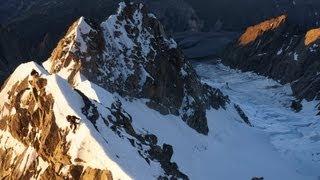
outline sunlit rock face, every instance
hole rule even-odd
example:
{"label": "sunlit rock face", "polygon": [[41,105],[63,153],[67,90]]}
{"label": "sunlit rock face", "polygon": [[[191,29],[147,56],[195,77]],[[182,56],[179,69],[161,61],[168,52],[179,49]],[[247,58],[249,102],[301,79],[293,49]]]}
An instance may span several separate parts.
{"label": "sunlit rock face", "polygon": [[286,16],[284,15],[277,17],[263,22],[261,23],[247,28],[245,32],[243,33],[239,39],[239,44],[245,46],[243,45],[247,45],[252,42],[253,42],[263,34],[276,29],[280,27],[286,20]]}
{"label": "sunlit rock face", "polygon": [[[6,82],[0,93],[1,100],[0,107],[1,112],[0,115],[1,132],[0,141],[0,157],[1,161],[0,176],[2,178],[14,177],[19,178],[34,179],[85,178],[91,176],[96,176],[105,179],[112,179],[111,173],[108,169],[90,165],[90,160],[86,157],[82,157],[80,148],[74,153],[74,144],[71,137],[77,134],[69,129],[66,117],[62,117],[57,104],[62,98],[57,96],[58,87],[56,82],[57,78],[53,76],[49,77],[42,68],[34,63],[20,65]],[[80,164],[79,159],[82,159]],[[80,137],[79,141],[82,141]]]}
{"label": "sunlit rock face", "polygon": [[305,40],[304,43],[307,47],[308,46],[315,43],[315,40],[316,42],[319,38],[320,40],[320,28],[315,28],[317,29],[312,29],[308,31],[307,32],[305,36]]}
{"label": "sunlit rock face", "polygon": [[245,71],[254,71],[260,74],[279,80],[283,83],[291,83],[293,92],[298,98],[310,100],[319,99],[320,84],[319,77],[320,66],[319,55],[319,29],[310,29],[306,30],[297,24],[293,24],[290,20],[290,16],[279,16],[248,28],[241,36],[238,40],[231,44],[229,46],[225,51],[223,61],[226,64]]}

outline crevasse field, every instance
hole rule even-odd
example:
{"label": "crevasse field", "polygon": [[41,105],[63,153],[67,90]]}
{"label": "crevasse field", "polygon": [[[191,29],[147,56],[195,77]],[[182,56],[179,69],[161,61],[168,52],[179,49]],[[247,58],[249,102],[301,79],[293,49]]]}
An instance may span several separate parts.
{"label": "crevasse field", "polygon": [[228,95],[230,99],[244,110],[250,121],[253,125],[255,130],[266,135],[268,140],[279,153],[284,160],[293,165],[295,171],[306,176],[320,176],[320,126],[319,117],[316,116],[317,113],[316,108],[318,102],[302,102],[303,106],[303,110],[297,113],[290,108],[293,99],[291,89],[289,85],[283,85],[271,79],[248,72],[244,73],[236,70],[233,70],[221,64],[213,64],[205,63],[195,63],[194,65],[197,72],[201,77],[203,81],[209,84],[221,89],[225,95]]}

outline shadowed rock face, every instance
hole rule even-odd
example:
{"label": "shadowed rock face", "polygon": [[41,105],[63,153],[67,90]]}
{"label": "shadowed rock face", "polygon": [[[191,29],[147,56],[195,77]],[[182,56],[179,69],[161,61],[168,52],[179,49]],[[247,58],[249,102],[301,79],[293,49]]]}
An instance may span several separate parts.
{"label": "shadowed rock face", "polygon": [[151,14],[147,11],[145,6],[141,4],[129,4],[121,3],[117,14],[111,16],[99,26],[86,21],[84,18],[80,18],[69,30],[66,36],[62,39],[45,65],[51,73],[58,73],[68,79],[70,84],[76,84],[79,72],[91,81],[96,83],[105,88],[111,92],[116,92],[123,96],[148,99],[147,105],[163,114],[169,114],[180,115],[187,124],[199,132],[204,134],[208,134],[207,120],[205,114],[206,109],[212,107],[217,109],[224,106],[227,100],[218,89],[214,89],[201,83],[197,75],[189,63],[185,58],[173,39],[169,38],[165,33],[161,23]]}
{"label": "shadowed rock face", "polygon": [[[153,134],[140,134],[136,132],[132,125],[132,119],[130,115],[123,110],[121,102],[117,101],[111,105],[111,114],[116,118],[109,117],[108,119],[111,124],[111,129],[115,132],[119,132],[123,129],[127,133],[133,137],[128,139],[133,147],[136,147],[140,156],[145,159],[149,166],[151,161],[156,161],[160,163],[161,167],[164,171],[165,175],[157,177],[159,179],[167,179],[169,175],[169,177],[176,179],[180,179],[187,180],[190,178],[188,176],[179,170],[178,165],[174,162],[172,162],[173,148],[170,144],[164,144],[161,146],[158,142],[157,136]],[[146,150],[143,150],[142,146],[146,146],[150,149]]]}
{"label": "shadowed rock face", "polygon": [[[285,19],[280,16],[280,17],[266,21],[253,27],[249,27],[243,35],[238,40],[231,44],[229,46],[225,51],[223,61],[226,65],[246,71],[252,71],[279,80],[283,83],[291,83],[293,92],[295,96],[302,99],[313,100],[314,98],[319,99],[320,84],[319,73],[320,69],[319,62],[319,29],[314,29],[308,30],[302,29],[297,25],[290,23],[289,18]],[[250,33],[254,27],[259,27],[263,24],[270,28],[261,32],[257,37],[255,33]],[[274,26],[274,22],[277,18],[282,23],[275,23],[278,26]],[[250,35],[254,34],[252,39]],[[244,38],[248,35],[250,38]]]}
{"label": "shadowed rock face", "polygon": [[198,32],[202,30],[203,26],[203,20],[199,18],[197,13],[195,11],[191,5],[184,0],[155,0],[136,0],[133,2],[143,2],[148,8],[152,12],[156,15],[158,19],[169,33],[174,33],[188,31]]}

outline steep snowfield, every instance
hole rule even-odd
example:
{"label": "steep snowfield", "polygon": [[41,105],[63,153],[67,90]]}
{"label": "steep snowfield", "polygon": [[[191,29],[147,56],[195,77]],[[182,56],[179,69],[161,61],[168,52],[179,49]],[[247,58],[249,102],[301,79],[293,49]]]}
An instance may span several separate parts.
{"label": "steep snowfield", "polygon": [[[74,91],[67,81],[56,75],[51,75],[47,77],[48,81],[48,85],[47,90],[54,96],[55,102],[53,110],[55,114],[57,124],[61,128],[67,128],[71,124],[65,119],[69,115],[73,115],[81,119],[81,123],[76,132],[77,133],[69,133],[67,140],[72,143],[69,150],[73,163],[77,157],[83,160],[81,161],[87,162],[87,166],[94,168],[103,169],[107,169],[113,172],[113,177],[116,179],[126,179],[130,178],[127,174],[112,158],[108,153],[105,148],[106,144],[96,131],[94,127],[90,121],[86,117],[82,112],[81,108],[85,105],[80,95]],[[114,135],[110,134],[109,138],[115,138]]]}
{"label": "steep snowfield", "polygon": [[128,111],[132,113],[134,117],[139,117],[140,121],[134,123],[140,125],[144,129],[156,134],[162,141],[166,141],[173,145],[175,153],[174,152],[173,160],[178,163],[182,171],[186,173],[191,179],[206,179],[210,178],[215,179],[249,179],[255,176],[262,176],[268,179],[301,179],[302,177],[295,172],[292,167],[281,159],[281,158],[270,145],[266,136],[261,133],[247,127],[243,124],[238,123],[232,113],[227,111],[218,112],[212,109],[208,113],[209,128],[213,131],[207,137],[199,135],[178,121],[173,117],[161,117],[157,112],[148,112],[148,118],[143,114],[138,113],[144,110],[145,106],[137,109],[138,105],[130,107]]}
{"label": "steep snowfield", "polygon": [[317,106],[319,102],[303,102],[303,110],[296,114],[290,107],[293,99],[291,90],[289,85],[284,86],[273,80],[251,73],[242,73],[238,71],[230,69],[220,64],[215,65],[207,63],[195,64],[195,68],[204,81],[219,88],[235,103],[239,104],[249,118],[254,127],[257,131],[267,135],[269,140],[285,159],[293,165],[298,173],[308,176],[320,176],[320,127],[319,116],[316,116],[317,112]]}

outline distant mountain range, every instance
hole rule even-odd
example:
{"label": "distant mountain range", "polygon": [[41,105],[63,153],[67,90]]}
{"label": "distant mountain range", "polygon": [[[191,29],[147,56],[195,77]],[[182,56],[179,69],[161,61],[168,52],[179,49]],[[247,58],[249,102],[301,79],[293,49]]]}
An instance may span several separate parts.
{"label": "distant mountain range", "polygon": [[[110,15],[117,5],[119,1],[105,0],[92,0],[94,1],[78,0],[59,1],[53,0],[5,0],[1,2],[0,13],[0,64],[4,64],[0,67],[0,82],[4,80],[8,75],[17,65],[30,59],[40,62],[48,58],[50,53],[63,35],[69,24],[76,20],[80,16],[84,16],[95,21],[100,22]],[[217,0],[201,0],[197,1],[189,0],[168,0],[158,1],[144,0],[144,2],[152,12],[154,12],[162,23],[169,34],[187,31],[217,31],[224,30],[240,32],[250,25],[255,24],[269,18],[285,13],[289,14],[289,21],[302,27],[307,28],[317,26],[319,17],[320,2],[315,0],[281,0],[277,1],[263,0],[259,1],[251,0],[237,0],[239,1],[227,0],[223,1]]]}

